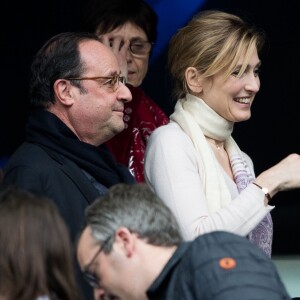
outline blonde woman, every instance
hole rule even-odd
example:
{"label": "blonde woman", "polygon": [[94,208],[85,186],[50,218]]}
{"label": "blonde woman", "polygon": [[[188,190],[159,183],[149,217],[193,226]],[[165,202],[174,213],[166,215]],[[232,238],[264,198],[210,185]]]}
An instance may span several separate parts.
{"label": "blonde woman", "polygon": [[291,154],[276,165],[255,177],[252,159],[240,149],[231,135],[235,123],[248,120],[251,116],[251,109],[254,99],[260,88],[259,70],[261,64],[259,53],[264,43],[264,35],[262,31],[247,23],[238,16],[224,12],[211,10],[200,12],[184,27],[177,32],[170,42],[168,58],[169,68],[176,84],[175,91],[178,98],[174,112],[170,117],[171,123],[155,130],[151,136],[146,150],[145,165],[146,180],[160,197],[171,209],[177,218],[186,239],[191,239],[198,235],[217,230],[224,230],[247,237],[271,257],[273,227],[270,211],[274,208],[269,202],[277,192],[300,187],[300,158],[298,154]]}

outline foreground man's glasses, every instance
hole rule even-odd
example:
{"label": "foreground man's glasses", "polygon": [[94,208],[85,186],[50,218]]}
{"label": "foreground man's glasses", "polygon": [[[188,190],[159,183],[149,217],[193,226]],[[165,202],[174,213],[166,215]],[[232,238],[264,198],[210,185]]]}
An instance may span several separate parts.
{"label": "foreground man's glasses", "polygon": [[80,80],[78,81],[85,80],[91,80],[100,81],[107,80],[103,82],[101,82],[101,85],[105,85],[108,84],[113,91],[116,91],[118,89],[119,85],[120,82],[124,84],[126,84],[126,77],[122,76],[118,75],[120,74],[116,74],[112,76],[106,76],[88,77],[81,77],[75,78],[77,77],[71,78],[64,78],[67,80]]}
{"label": "foreground man's glasses", "polygon": [[96,275],[90,271],[89,270],[95,261],[98,256],[103,250],[111,238],[111,236],[109,236],[102,244],[99,249],[91,260],[90,263],[87,264],[84,271],[82,272],[83,274],[84,279],[86,280],[91,287],[96,288],[100,288],[100,278],[96,277],[98,276]]}

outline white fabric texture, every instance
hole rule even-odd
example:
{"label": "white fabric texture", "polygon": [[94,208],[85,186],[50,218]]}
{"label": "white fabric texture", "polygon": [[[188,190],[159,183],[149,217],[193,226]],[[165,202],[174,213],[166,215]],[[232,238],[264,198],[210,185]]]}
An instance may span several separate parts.
{"label": "white fabric texture", "polygon": [[[182,99],[177,102],[174,114],[170,116],[171,120],[169,124],[156,129],[149,138],[145,155],[145,180],[171,209],[179,222],[185,239],[190,240],[198,235],[216,230],[226,230],[244,236],[248,235],[264,217],[270,212],[273,207],[264,205],[264,193],[253,185],[247,185],[255,178],[252,161],[245,153],[241,151],[231,136],[234,124],[225,120],[208,107],[203,100],[189,94],[186,99]],[[226,141],[225,148],[231,160],[241,157],[246,171],[246,189],[238,191],[236,183],[232,181],[219,164],[203,134],[214,139]]]}

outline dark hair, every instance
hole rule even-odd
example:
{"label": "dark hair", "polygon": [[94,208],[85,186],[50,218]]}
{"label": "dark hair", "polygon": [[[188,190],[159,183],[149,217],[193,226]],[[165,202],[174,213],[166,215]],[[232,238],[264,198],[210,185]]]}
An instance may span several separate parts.
{"label": "dark hair", "polygon": [[148,3],[142,0],[90,0],[84,8],[82,23],[83,31],[95,32],[98,30],[103,34],[110,32],[116,28],[128,22],[129,22],[141,28],[145,33],[150,42],[156,42],[157,38],[157,26],[158,18],[155,12]]}
{"label": "dark hair", "polygon": [[101,244],[111,236],[110,242],[106,244],[104,251],[109,252],[114,240],[114,235],[117,229],[124,226],[132,232],[136,233],[140,238],[145,240],[149,244],[161,246],[169,246],[178,245],[182,240],[178,223],[168,207],[151,191],[147,184],[141,183],[130,185],[121,183],[113,186],[109,189],[107,194],[99,198],[88,207],[85,212],[85,219],[86,225],[91,227],[93,237]]}
{"label": "dark hair", "polygon": [[64,32],[56,35],[49,39],[36,54],[32,63],[31,68],[30,91],[30,103],[33,108],[48,108],[51,103],[55,103],[55,100],[53,86],[54,82],[58,79],[70,77],[80,77],[84,67],[81,58],[79,48],[80,43],[87,40],[96,40],[100,42],[98,38],[95,34],[82,32]]}
{"label": "dark hair", "polygon": [[48,295],[50,299],[69,300],[81,299],[75,278],[73,264],[73,255],[69,233],[64,221],[54,203],[44,197],[39,197],[34,195],[29,192],[13,187],[8,187],[0,192],[0,294],[10,300],[31,300],[42,295]]}

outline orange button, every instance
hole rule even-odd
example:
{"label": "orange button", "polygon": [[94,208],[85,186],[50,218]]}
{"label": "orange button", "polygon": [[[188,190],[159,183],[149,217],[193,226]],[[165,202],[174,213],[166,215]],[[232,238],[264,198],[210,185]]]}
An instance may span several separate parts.
{"label": "orange button", "polygon": [[236,262],[233,258],[227,257],[225,257],[221,259],[220,258],[219,263],[220,267],[224,269],[229,270],[235,268],[236,264]]}

